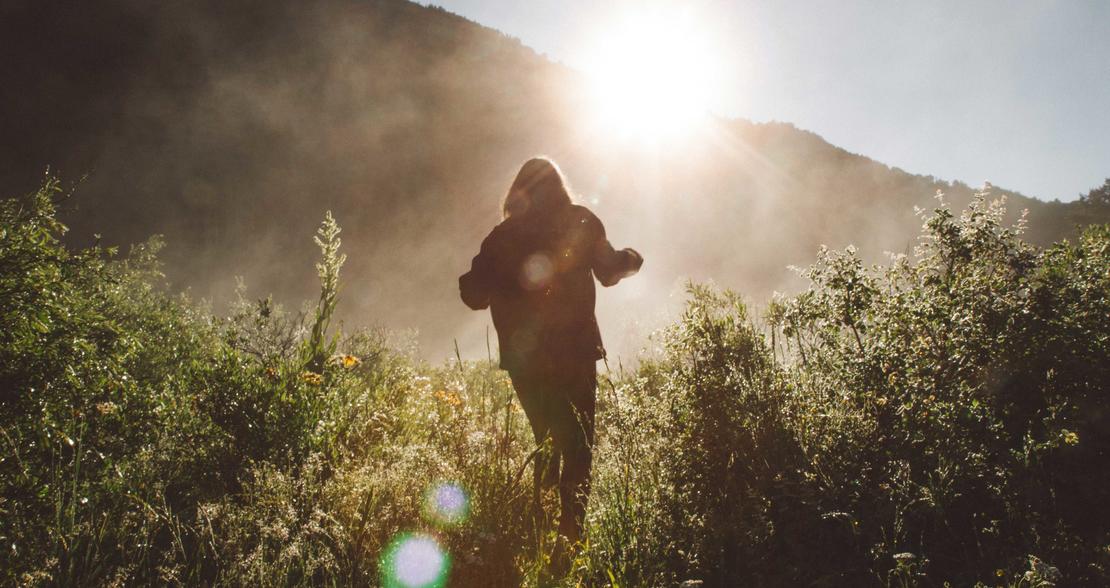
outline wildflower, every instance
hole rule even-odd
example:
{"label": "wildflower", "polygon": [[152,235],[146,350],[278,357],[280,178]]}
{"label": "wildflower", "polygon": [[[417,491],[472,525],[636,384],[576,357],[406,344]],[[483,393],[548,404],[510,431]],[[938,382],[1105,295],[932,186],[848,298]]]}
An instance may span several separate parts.
{"label": "wildflower", "polygon": [[1063,439],[1066,444],[1073,446],[1079,444],[1079,437],[1077,433],[1064,429],[1062,432]]}
{"label": "wildflower", "polygon": [[1061,580],[1062,576],[1057,568],[1030,554],[1029,559],[1029,564],[1032,569],[1025,574],[1025,579],[1036,585],[1038,581],[1042,581],[1052,585]]}
{"label": "wildflower", "polygon": [[996,576],[1001,578],[1005,576],[1005,574],[1004,570],[1000,569],[996,569],[995,574]]}
{"label": "wildflower", "polygon": [[301,375],[302,380],[310,385],[316,386],[322,384],[323,380],[322,375],[314,372],[308,371],[304,371]]}
{"label": "wildflower", "polygon": [[344,368],[348,369],[356,367],[361,364],[361,360],[357,357],[349,354],[345,354],[340,358],[341,364]]}
{"label": "wildflower", "polygon": [[96,409],[101,415],[105,415],[113,413],[118,409],[117,405],[113,402],[107,401],[96,404]]}
{"label": "wildflower", "polygon": [[454,391],[437,390],[435,393],[436,398],[451,406],[459,406],[462,402],[460,395]]}

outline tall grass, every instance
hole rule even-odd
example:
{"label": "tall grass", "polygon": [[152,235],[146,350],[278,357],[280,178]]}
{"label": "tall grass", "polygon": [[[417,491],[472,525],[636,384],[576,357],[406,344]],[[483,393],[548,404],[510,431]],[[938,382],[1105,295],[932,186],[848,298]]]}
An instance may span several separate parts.
{"label": "tall grass", "polygon": [[[156,239],[122,256],[106,248],[67,249],[53,209],[64,193],[50,178],[38,193],[0,203],[0,567],[5,585],[389,585],[388,552],[406,536],[430,538],[449,559],[448,585],[778,586],[1101,585],[1109,581],[1107,398],[1110,369],[1110,228],[1091,228],[1079,242],[1040,251],[1021,242],[1018,229],[1000,225],[1001,209],[979,201],[958,217],[942,206],[927,215],[918,251],[881,267],[865,267],[852,251],[822,252],[806,274],[813,286],[756,314],[734,294],[693,285],[686,313],[659,337],[665,352],[630,371],[601,371],[596,455],[586,537],[566,579],[552,579],[544,572],[555,543],[551,518],[558,497],[544,495],[548,518],[532,516],[531,435],[507,378],[489,359],[427,366],[377,330],[342,331],[329,321],[340,299],[340,226],[328,215],[319,230],[321,293],[317,306],[299,314],[241,291],[229,316],[221,317],[161,286]],[[437,517],[428,493],[444,483],[466,492],[465,516]]]}

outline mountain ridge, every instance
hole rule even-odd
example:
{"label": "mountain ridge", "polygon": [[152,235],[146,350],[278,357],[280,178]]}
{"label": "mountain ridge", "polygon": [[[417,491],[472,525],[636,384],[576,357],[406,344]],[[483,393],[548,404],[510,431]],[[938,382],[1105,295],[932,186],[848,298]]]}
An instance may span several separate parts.
{"label": "mountain ridge", "polygon": [[[155,232],[167,236],[166,267],[172,285],[218,301],[232,297],[235,275],[243,275],[254,296],[270,292],[286,303],[312,297],[314,249],[310,237],[325,209],[332,209],[342,226],[350,260],[345,270],[347,321],[418,328],[430,356],[449,355],[453,339],[483,355],[486,317],[468,313],[458,301],[454,281],[498,218],[498,201],[521,161],[541,152],[559,161],[580,198],[603,218],[615,245],[638,247],[648,259],[642,276],[600,296],[602,322],[614,349],[633,351],[687,279],[713,279],[757,298],[799,285],[785,266],[807,264],[819,246],[857,245],[867,257],[905,249],[920,223],[912,208],[933,206],[936,190],[944,190],[955,207],[966,205],[975,192],[964,184],[915,175],[847,151],[789,123],[723,119],[692,146],[663,145],[655,153],[616,144],[586,121],[590,103],[580,74],[547,58],[510,36],[442,9],[398,0],[224,3],[211,1],[171,7],[125,0],[92,8],[58,3],[10,3],[0,15],[15,67],[5,70],[0,98],[6,142],[0,156],[13,165],[0,172],[0,188],[8,195],[31,190],[47,164],[68,179],[90,172],[68,217],[76,242],[102,234],[108,244],[135,242]],[[1030,239],[1043,244],[1069,234],[1068,206],[1009,193],[1012,208],[1030,208]]]}

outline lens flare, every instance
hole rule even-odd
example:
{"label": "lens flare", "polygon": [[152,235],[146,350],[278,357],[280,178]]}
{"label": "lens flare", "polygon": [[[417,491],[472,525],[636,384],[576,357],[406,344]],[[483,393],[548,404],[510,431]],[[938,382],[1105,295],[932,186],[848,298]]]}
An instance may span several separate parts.
{"label": "lens flare", "polygon": [[384,588],[440,588],[445,585],[450,565],[450,558],[433,537],[423,534],[401,534],[386,549],[381,568]]}
{"label": "lens flare", "polygon": [[550,257],[545,253],[539,252],[531,255],[525,260],[521,269],[520,280],[521,286],[528,290],[538,290],[544,288],[550,283],[554,273],[554,266]]}
{"label": "lens flare", "polygon": [[469,512],[469,499],[464,489],[457,483],[448,482],[435,485],[427,492],[425,500],[425,514],[431,521],[443,525],[456,525],[464,522]]}

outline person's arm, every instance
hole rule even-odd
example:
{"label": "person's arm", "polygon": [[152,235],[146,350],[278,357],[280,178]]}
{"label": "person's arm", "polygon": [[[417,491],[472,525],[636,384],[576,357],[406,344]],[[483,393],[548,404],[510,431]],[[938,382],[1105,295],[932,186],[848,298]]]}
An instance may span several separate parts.
{"label": "person's arm", "polygon": [[594,217],[595,233],[591,254],[592,258],[591,268],[600,283],[606,287],[613,286],[622,279],[638,272],[643,263],[643,258],[639,253],[630,248],[615,250],[605,236],[605,230],[600,220]]}
{"label": "person's arm", "polygon": [[473,310],[481,310],[489,307],[492,276],[492,266],[489,251],[489,242],[492,234],[483,241],[478,255],[473,258],[471,270],[459,277],[460,295],[464,303]]}

